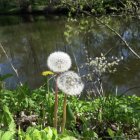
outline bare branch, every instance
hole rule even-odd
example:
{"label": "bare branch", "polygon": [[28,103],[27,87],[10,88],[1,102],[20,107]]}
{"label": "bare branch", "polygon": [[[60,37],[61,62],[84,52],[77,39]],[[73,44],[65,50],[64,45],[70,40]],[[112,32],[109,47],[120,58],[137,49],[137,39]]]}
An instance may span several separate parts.
{"label": "bare branch", "polygon": [[119,95],[124,95],[128,92],[135,89],[140,89],[140,86],[134,86],[136,87],[132,87],[126,90],[122,93]]}
{"label": "bare branch", "polygon": [[14,66],[10,60],[10,59],[5,50],[1,43],[0,42],[0,47],[4,53],[10,63],[11,66],[16,75],[19,80],[20,85],[22,86],[23,85],[21,81],[20,80],[19,75],[17,70]]}
{"label": "bare branch", "polygon": [[[99,22],[101,24],[105,26],[119,37],[125,45],[134,55],[140,59],[140,55],[137,54],[129,45],[122,37],[117,31],[112,28],[107,24],[101,21],[99,18],[95,17],[95,20]],[[83,13],[87,15],[92,16],[92,14],[90,14],[90,13],[86,11],[82,11]]]}

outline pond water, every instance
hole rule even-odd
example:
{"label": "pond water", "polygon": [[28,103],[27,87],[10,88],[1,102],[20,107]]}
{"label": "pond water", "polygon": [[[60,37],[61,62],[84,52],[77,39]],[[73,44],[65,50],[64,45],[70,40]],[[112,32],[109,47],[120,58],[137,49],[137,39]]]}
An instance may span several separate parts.
{"label": "pond water", "polygon": [[[0,74],[12,73],[14,76],[6,80],[6,87],[14,89],[20,80],[23,83],[27,83],[32,89],[40,87],[43,83],[43,78],[41,74],[42,71],[47,70],[46,61],[49,54],[54,51],[58,50],[67,51],[73,58],[74,63],[74,55],[79,66],[85,62],[85,56],[83,47],[86,47],[88,54],[92,57],[100,56],[101,53],[105,53],[111,49],[109,56],[117,57],[119,58],[123,55],[124,59],[117,68],[117,72],[113,74],[108,75],[108,79],[105,83],[107,90],[115,90],[116,87],[118,87],[118,92],[122,93],[129,89],[132,89],[126,93],[129,94],[135,94],[140,95],[140,61],[122,42],[117,36],[104,26],[100,24],[93,18],[87,18],[89,26],[86,28],[87,32],[73,35],[71,39],[72,44],[70,48],[65,39],[64,33],[66,29],[65,27],[68,23],[66,17],[59,17],[55,16],[51,17],[46,17],[42,16],[34,17],[31,16],[27,17],[5,16],[6,17],[0,16],[0,40],[9,58],[9,61],[0,47]],[[108,22],[113,28],[117,30],[120,34],[140,56],[140,20],[136,18],[120,17],[105,17],[104,20]],[[19,78],[16,77],[15,73],[11,67],[10,62],[14,65],[14,67],[18,70]],[[72,26],[76,30],[78,27],[78,23]],[[76,70],[76,66],[77,65],[73,64],[73,69]],[[81,19],[78,20],[81,22]]]}

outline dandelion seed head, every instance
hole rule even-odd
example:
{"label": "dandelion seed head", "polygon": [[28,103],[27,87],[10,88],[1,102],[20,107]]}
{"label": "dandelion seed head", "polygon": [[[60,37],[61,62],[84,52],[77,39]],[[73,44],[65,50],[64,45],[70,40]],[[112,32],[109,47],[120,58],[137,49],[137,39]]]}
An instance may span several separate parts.
{"label": "dandelion seed head", "polygon": [[50,70],[54,71],[52,72],[58,72],[56,73],[63,72],[64,72],[70,69],[71,65],[71,58],[70,57],[67,53],[58,51],[59,52],[55,52],[49,55],[47,62],[47,64]]}
{"label": "dandelion seed head", "polygon": [[62,74],[57,78],[57,82],[58,88],[64,92],[65,94],[70,95],[79,95],[82,91],[84,89],[84,85],[81,79],[78,75],[78,74],[72,71],[67,71],[69,72],[66,72]]}

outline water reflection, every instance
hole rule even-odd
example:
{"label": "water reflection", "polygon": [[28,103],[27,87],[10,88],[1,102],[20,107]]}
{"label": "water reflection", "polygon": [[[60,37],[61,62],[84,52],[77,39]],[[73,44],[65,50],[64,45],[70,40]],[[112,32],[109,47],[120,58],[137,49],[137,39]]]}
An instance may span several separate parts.
{"label": "water reflection", "polygon": [[[67,23],[66,18],[60,17],[47,18],[43,17],[32,17],[25,20],[29,22],[26,22],[20,17],[0,17],[0,39],[11,61],[17,69],[20,76],[20,79],[23,83],[26,82],[33,88],[39,87],[43,82],[41,74],[42,71],[47,69],[46,64],[46,60],[49,53],[57,49],[64,50],[66,48],[73,58],[73,62],[75,60],[73,56],[76,58],[78,67],[87,60],[86,59],[83,51],[83,47],[86,47],[91,57],[100,56],[101,52],[105,54],[108,50],[112,50],[108,55],[108,57],[115,56],[119,57],[124,56],[124,60],[123,61],[118,68],[118,71],[114,74],[109,76],[105,84],[107,88],[105,89],[114,89],[117,85],[119,88],[119,92],[122,92],[127,89],[136,86],[140,86],[140,61],[130,52],[116,35],[111,32],[105,27],[100,25],[93,19],[89,19],[89,24],[90,32],[86,32],[85,34],[76,35],[72,37],[72,43],[71,47],[67,45],[63,34],[65,30],[65,26]],[[108,18],[110,25],[117,30],[136,52],[140,54],[140,43],[139,45],[140,37],[140,25],[138,19],[133,19],[117,17]],[[14,73],[10,66],[9,62],[1,50],[0,51],[1,58],[0,61],[0,74],[10,73]],[[16,76],[6,80],[6,85],[10,88],[15,88],[19,81]],[[136,88],[129,93],[140,94],[140,89]],[[77,29],[79,27],[74,24],[73,28]],[[74,63],[73,67],[74,69],[76,65]],[[80,72],[86,72],[84,69]]]}

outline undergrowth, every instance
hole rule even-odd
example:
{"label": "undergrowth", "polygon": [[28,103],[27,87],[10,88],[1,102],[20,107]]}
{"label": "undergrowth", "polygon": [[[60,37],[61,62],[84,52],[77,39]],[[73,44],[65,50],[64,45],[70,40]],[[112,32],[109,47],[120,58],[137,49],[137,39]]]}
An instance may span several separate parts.
{"label": "undergrowth", "polygon": [[[4,89],[3,88],[0,92],[0,140],[10,140],[15,139],[24,140],[41,140],[46,139],[50,140],[69,139],[85,139],[89,140],[98,139],[114,139],[112,140],[121,139],[139,139],[140,119],[140,97],[135,96],[114,96],[110,95],[106,97],[100,97],[93,99],[87,98],[83,100],[81,96],[80,98],[74,97],[68,97],[67,114],[67,120],[65,132],[62,134],[58,133],[61,128],[58,128],[58,131],[52,127],[53,123],[53,116],[54,100],[53,91],[48,91],[47,87],[42,87],[38,89],[34,90],[30,90],[27,86],[22,86],[12,91]],[[59,93],[59,105],[58,112],[60,117],[58,119],[60,124],[62,120],[62,106],[63,94]]]}

